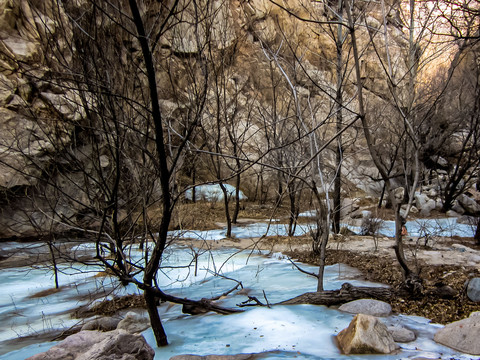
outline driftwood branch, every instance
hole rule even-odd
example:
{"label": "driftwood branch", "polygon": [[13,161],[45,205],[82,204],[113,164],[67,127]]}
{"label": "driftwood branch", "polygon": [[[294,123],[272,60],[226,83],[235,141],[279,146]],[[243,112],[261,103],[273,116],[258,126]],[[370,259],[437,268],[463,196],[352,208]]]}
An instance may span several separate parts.
{"label": "driftwood branch", "polygon": [[320,292],[309,292],[287,300],[280,302],[274,305],[288,305],[303,304],[324,305],[329,306],[342,304],[347,302],[364,298],[368,298],[387,301],[397,294],[397,292],[391,288],[377,287],[357,287],[345,282],[339,290],[331,290]]}

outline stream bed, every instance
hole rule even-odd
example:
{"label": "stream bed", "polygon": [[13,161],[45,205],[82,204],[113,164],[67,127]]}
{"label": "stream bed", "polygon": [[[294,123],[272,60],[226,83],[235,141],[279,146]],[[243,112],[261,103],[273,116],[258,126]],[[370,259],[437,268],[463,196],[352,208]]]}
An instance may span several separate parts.
{"label": "stream bed", "polygon": [[[401,325],[414,331],[417,335],[417,341],[401,345],[401,353],[394,355],[376,355],[346,356],[341,354],[335,344],[335,335],[349,324],[354,315],[323,306],[303,305],[246,308],[244,312],[226,316],[210,313],[195,316],[183,314],[179,305],[162,304],[159,309],[171,345],[157,349],[151,329],[142,333],[156,352],[156,359],[167,360],[172,356],[182,354],[206,355],[211,354],[265,353],[260,359],[395,359],[420,357],[430,359],[470,359],[474,358],[435,343],[432,336],[442,325],[430,323],[429,319],[398,314],[381,319],[387,325]],[[137,289],[132,286],[122,287],[112,278],[94,276],[100,271],[100,267],[80,265],[61,265],[59,279],[61,291],[42,297],[31,297],[37,292],[53,288],[53,272],[45,267],[24,267],[20,265],[14,268],[2,269],[0,273],[1,292],[0,297],[0,360],[16,360],[25,358],[50,348],[56,342],[47,342],[42,335],[73,326],[81,321],[70,316],[73,310],[81,306],[94,303],[99,294],[108,298],[117,295],[137,293]],[[316,289],[316,279],[298,271],[281,253],[269,254],[264,251],[240,251],[229,248],[200,252],[196,249],[185,246],[171,246],[163,260],[164,269],[158,279],[160,286],[173,295],[195,299],[215,297],[236,285],[230,278],[240,281],[244,288],[241,292],[236,291],[218,302],[222,306],[233,307],[247,299],[246,293],[264,302],[275,303]],[[357,270],[341,264],[326,267],[325,283],[326,289],[338,289],[346,281],[354,285],[383,286],[360,280],[360,275]],[[93,251],[92,244],[82,244],[73,250],[87,253]],[[300,264],[306,271],[317,272],[316,267]],[[141,252],[132,250],[133,258],[141,259]],[[9,246],[15,249],[16,243],[2,243],[2,249]],[[194,254],[198,255],[196,266],[192,261]],[[237,229],[237,234],[245,233],[246,229]]]}

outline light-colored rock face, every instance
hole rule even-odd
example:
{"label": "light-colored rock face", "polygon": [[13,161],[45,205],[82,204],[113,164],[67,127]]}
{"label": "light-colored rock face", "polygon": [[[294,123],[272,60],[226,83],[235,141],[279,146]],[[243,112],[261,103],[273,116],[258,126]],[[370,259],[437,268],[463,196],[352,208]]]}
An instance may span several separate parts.
{"label": "light-colored rock face", "polygon": [[480,343],[479,339],[480,333],[480,316],[471,316],[465,319],[448,324],[443,328],[437,331],[434,337],[434,340],[439,343],[464,353],[475,355],[480,355]]}
{"label": "light-colored rock face", "polygon": [[110,331],[112,332],[83,331],[70,336],[46,352],[32,356],[27,360],[56,360],[60,359],[81,360],[98,360],[102,359],[119,360],[152,360],[155,354],[153,349],[147,344],[143,336],[131,334],[121,330]]}
{"label": "light-colored rock face", "polygon": [[392,310],[391,306],[387,303],[378,300],[368,299],[361,299],[346,303],[340,306],[339,310],[351,313],[358,314],[364,314],[374,316],[380,316],[382,317],[390,315]]}
{"label": "light-colored rock face", "polygon": [[358,314],[354,318],[348,327],[340,332],[337,336],[338,345],[343,354],[373,354],[377,353],[384,354],[389,354],[398,349],[398,345],[396,345],[392,336],[388,331],[387,327],[376,318],[370,315]]}

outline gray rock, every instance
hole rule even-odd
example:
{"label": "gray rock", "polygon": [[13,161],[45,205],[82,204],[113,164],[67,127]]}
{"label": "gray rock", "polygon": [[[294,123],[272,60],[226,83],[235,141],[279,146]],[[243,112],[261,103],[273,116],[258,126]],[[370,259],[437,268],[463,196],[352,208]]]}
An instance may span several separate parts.
{"label": "gray rock", "polygon": [[88,330],[111,331],[116,329],[120,321],[120,319],[111,317],[101,317],[86,322],[86,323],[82,326],[81,331]]}
{"label": "gray rock", "polygon": [[393,337],[388,331],[386,326],[375,317],[369,315],[357,314],[346,329],[342,330],[337,336],[337,342],[340,349],[344,354],[371,354],[375,353],[388,354],[398,349],[398,345],[394,341]]}
{"label": "gray rock", "polygon": [[56,360],[60,359],[79,360],[152,360],[155,354],[153,349],[148,345],[143,336],[128,333],[122,330],[115,330],[110,332],[88,331],[82,331],[68,337],[64,340],[47,351],[33,356],[26,360]]}
{"label": "gray rock", "polygon": [[451,209],[452,210],[457,213],[461,215],[463,215],[465,213],[465,209],[461,206],[457,200],[455,200],[453,205]]}
{"label": "gray rock", "polygon": [[193,355],[179,355],[171,357],[170,360],[252,360],[256,359],[258,354],[240,354],[236,355],[207,355],[203,356]]}
{"label": "gray rock", "polygon": [[466,212],[473,215],[478,214],[480,213],[480,204],[479,204],[473,199],[464,194],[461,194],[457,199],[459,204],[464,208]]}
{"label": "gray rock", "polygon": [[393,191],[395,199],[399,200],[403,200],[405,192],[405,191],[404,187],[398,187],[393,190]]}
{"label": "gray rock", "polygon": [[480,329],[480,316],[475,316],[475,315],[462,320],[451,323],[436,332],[434,339],[436,342],[454,349],[461,352],[473,355],[480,355],[480,343],[479,339]]}
{"label": "gray rock", "polygon": [[389,332],[392,336],[395,342],[406,343],[416,340],[416,336],[414,332],[406,328],[399,326],[391,326],[387,328]]}
{"label": "gray rock", "polygon": [[417,208],[422,209],[429,200],[430,200],[426,194],[416,192],[415,195],[414,195]]}
{"label": "gray rock", "polygon": [[119,322],[117,328],[118,329],[124,330],[128,332],[133,334],[142,332],[150,327],[150,323],[149,319],[138,314],[134,312],[128,312],[124,319]]}
{"label": "gray rock", "polygon": [[478,278],[473,278],[468,282],[467,289],[467,295],[470,300],[476,302],[480,302],[480,278],[476,277]]}
{"label": "gray rock", "polygon": [[436,206],[436,204],[435,200],[431,199],[429,199],[423,206],[420,210],[420,214],[424,216],[429,216],[431,212],[431,211],[435,210]]}
{"label": "gray rock", "polygon": [[446,213],[447,216],[450,217],[459,217],[463,214],[461,214],[453,210],[448,210]]}
{"label": "gray rock", "polygon": [[390,315],[392,310],[391,306],[387,303],[378,300],[368,299],[360,299],[346,303],[340,306],[339,310],[355,314],[365,314],[367,315],[384,317]]}
{"label": "gray rock", "polygon": [[464,215],[457,219],[457,223],[469,225],[476,225],[478,220],[478,218],[471,216]]}

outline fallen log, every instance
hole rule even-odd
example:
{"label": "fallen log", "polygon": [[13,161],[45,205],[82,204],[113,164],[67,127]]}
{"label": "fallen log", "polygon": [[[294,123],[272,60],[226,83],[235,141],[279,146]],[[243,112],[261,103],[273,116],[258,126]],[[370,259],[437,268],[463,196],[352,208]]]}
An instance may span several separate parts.
{"label": "fallen log", "polygon": [[275,304],[276,305],[291,305],[302,304],[323,305],[327,306],[338,305],[352,301],[365,298],[380,300],[388,302],[391,298],[398,295],[398,291],[390,288],[380,287],[357,287],[345,282],[339,290],[329,290],[321,292],[310,292],[302,294],[298,296]]}

